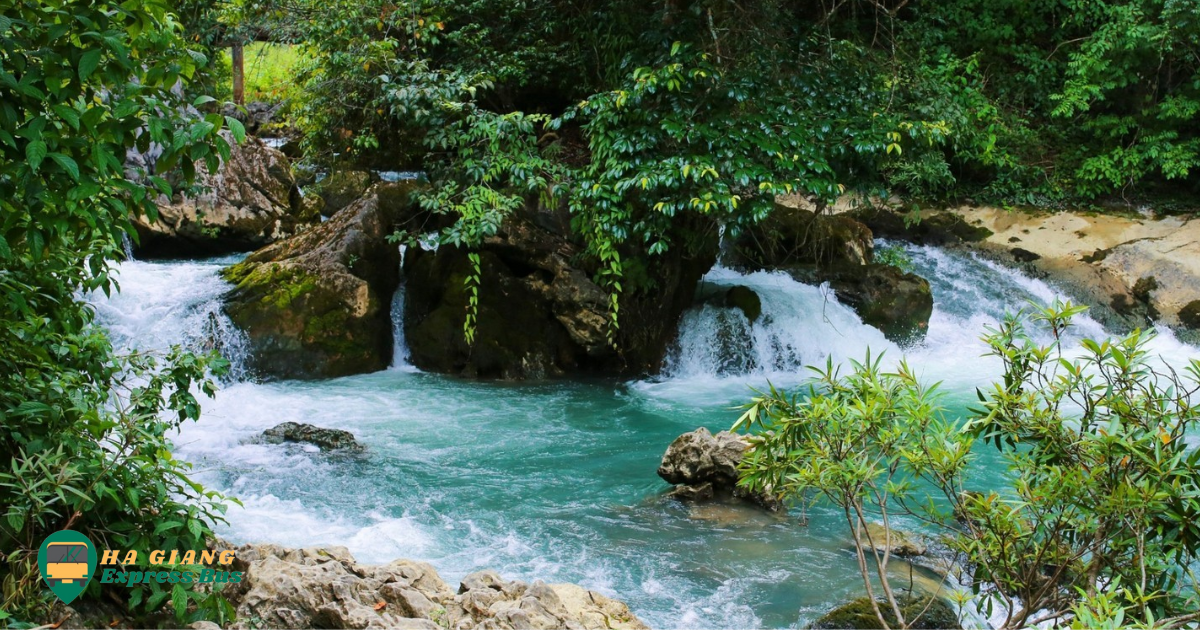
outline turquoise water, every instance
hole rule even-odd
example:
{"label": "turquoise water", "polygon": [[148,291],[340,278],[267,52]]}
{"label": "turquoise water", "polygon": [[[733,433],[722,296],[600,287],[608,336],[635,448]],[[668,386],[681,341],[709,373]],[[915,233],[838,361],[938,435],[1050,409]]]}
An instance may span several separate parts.
{"label": "turquoise water", "polygon": [[[432,562],[449,582],[486,567],[512,578],[578,583],[622,599],[647,623],[660,628],[800,627],[838,603],[858,595],[862,588],[841,516],[818,506],[803,526],[796,515],[775,516],[739,506],[685,506],[662,497],[668,486],[654,474],[663,451],[676,436],[699,426],[728,429],[752,386],[797,383],[803,364],[861,357],[868,346],[896,360],[905,352],[928,380],[945,382],[951,408],[960,412],[998,371],[997,363],[983,358],[979,336],[1009,305],[1054,299],[1052,288],[984,262],[930,248],[909,248],[921,274],[933,280],[935,311],[926,343],[903,351],[888,342],[820,288],[800,285],[782,275],[713,269],[706,281],[719,286],[746,284],[763,297],[764,318],[752,325],[737,312],[700,305],[687,314],[667,371],[653,380],[507,384],[469,382],[415,371],[401,360],[389,371],[319,382],[231,383],[205,406],[203,420],[185,428],[176,440],[178,454],[195,464],[199,480],[241,499],[245,507],[232,506],[220,534],[236,542],[269,541],[289,545],[346,545],[362,561],[383,562],[402,556]],[[225,286],[214,274],[226,260],[177,263],[127,263],[121,268],[122,295],[94,299],[101,318],[120,343],[145,347],[217,339],[236,356],[241,342],[214,305]],[[286,420],[349,430],[369,448],[363,455],[326,455],[296,445],[263,445],[251,441],[261,431]],[[1166,335],[1154,343],[1168,362],[1199,353]],[[984,457],[977,468],[982,481],[1001,470],[994,457]],[[1104,333],[1094,322],[1084,320],[1082,334]]]}

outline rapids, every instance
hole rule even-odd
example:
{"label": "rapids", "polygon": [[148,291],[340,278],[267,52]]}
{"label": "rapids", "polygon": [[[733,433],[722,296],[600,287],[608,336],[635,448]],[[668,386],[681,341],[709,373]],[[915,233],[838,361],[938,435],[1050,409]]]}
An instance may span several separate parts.
{"label": "rapids", "polygon": [[[918,273],[931,281],[936,304],[925,343],[901,350],[835,300],[827,288],[802,285],[783,274],[712,269],[704,281],[717,286],[748,285],[762,298],[763,314],[753,325],[739,311],[702,304],[688,312],[664,374],[642,381],[575,381],[511,384],[469,382],[421,372],[405,364],[404,336],[397,334],[396,363],[389,371],[325,381],[256,383],[239,369],[213,400],[205,400],[202,421],[186,425],[175,441],[178,455],[194,464],[195,479],[242,500],[231,507],[220,534],[236,542],[267,541],[288,545],[347,545],[360,561],[383,562],[399,557],[430,561],[449,581],[486,567],[512,578],[578,583],[622,599],[646,622],[657,628],[801,627],[833,606],[861,593],[862,587],[839,515],[819,507],[809,512],[809,525],[743,508],[722,506],[686,507],[660,497],[667,487],[654,472],[670,440],[701,425],[717,430],[728,428],[753,387],[796,384],[806,364],[862,358],[868,347],[894,361],[905,354],[926,380],[943,382],[952,408],[960,412],[999,371],[998,362],[984,358],[980,335],[1009,309],[1029,301],[1044,305],[1057,295],[1049,285],[982,260],[934,248],[906,246]],[[246,343],[219,310],[219,296],[228,288],[216,272],[237,258],[179,262],[126,262],[119,266],[120,294],[88,297],[119,347],[159,350],[173,343],[221,348],[237,366]],[[350,430],[369,448],[364,455],[323,455],[298,447],[250,443],[256,433],[286,420]],[[1153,348],[1169,364],[1200,353],[1162,330]],[[1083,317],[1075,334],[1105,335],[1098,323]],[[984,458],[979,475],[996,474],[997,462]],[[404,295],[400,290],[392,304],[397,314]]]}

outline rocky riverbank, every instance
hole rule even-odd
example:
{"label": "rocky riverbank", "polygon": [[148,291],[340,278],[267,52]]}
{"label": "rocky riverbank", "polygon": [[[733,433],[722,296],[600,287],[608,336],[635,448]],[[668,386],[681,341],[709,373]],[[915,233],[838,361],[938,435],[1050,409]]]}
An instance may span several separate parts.
{"label": "rocky riverbank", "polygon": [[1194,343],[1200,341],[1200,221],[1184,216],[1115,215],[1080,212],[1056,212],[988,207],[959,207],[922,213],[921,224],[907,227],[899,214],[891,210],[852,210],[854,215],[870,227],[876,236],[969,249],[1050,282],[1075,300],[1089,306],[1091,316],[1113,330],[1119,331],[1161,323],[1174,328],[1182,339]]}
{"label": "rocky riverbank", "polygon": [[455,589],[446,583],[430,564],[408,560],[396,560],[384,565],[359,564],[345,547],[290,549],[270,544],[237,546],[233,570],[245,571],[243,581],[229,586],[224,592],[239,613],[233,628],[391,628],[468,630],[473,628],[502,629],[528,628],[637,629],[647,628],[625,604],[573,584],[507,581],[492,570],[468,574]]}

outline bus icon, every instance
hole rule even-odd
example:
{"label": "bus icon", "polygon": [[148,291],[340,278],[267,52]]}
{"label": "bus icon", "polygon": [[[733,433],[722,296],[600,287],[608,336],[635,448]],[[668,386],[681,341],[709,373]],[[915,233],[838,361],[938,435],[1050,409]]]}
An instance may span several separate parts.
{"label": "bus icon", "polygon": [[52,585],[72,584],[77,581],[85,583],[89,577],[89,550],[87,544],[80,542],[49,542],[46,548],[46,580]]}

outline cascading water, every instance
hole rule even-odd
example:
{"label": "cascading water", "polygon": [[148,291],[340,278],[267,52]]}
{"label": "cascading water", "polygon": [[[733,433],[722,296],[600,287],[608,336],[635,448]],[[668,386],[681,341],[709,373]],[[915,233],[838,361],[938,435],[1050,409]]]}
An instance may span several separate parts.
{"label": "cascading water", "polygon": [[[983,359],[982,330],[1027,297],[1043,304],[1055,296],[1047,285],[971,257],[930,248],[907,247],[919,274],[930,279],[936,303],[926,340],[913,348],[897,348],[821,288],[803,285],[784,275],[714,269],[706,279],[716,293],[743,284],[759,294],[763,313],[753,324],[738,310],[703,304],[687,313],[668,371],[656,379],[630,383],[606,381],[509,384],[472,382],[420,372],[406,365],[402,327],[403,286],[393,298],[397,356],[390,371],[316,382],[232,383],[205,404],[202,420],[185,425],[175,441],[177,455],[196,465],[194,476],[208,487],[233,494],[245,505],[231,507],[221,535],[235,542],[270,541],[288,546],[344,544],[363,562],[386,562],[400,556],[432,562],[449,581],[488,567],[510,578],[576,582],[624,600],[653,627],[802,627],[833,606],[861,593],[862,586],[839,514],[818,506],[808,512],[808,524],[735,506],[686,506],[661,498],[665,485],[654,473],[664,449],[676,436],[699,426],[726,429],[738,415],[729,408],[750,396],[749,386],[799,383],[803,364],[862,357],[868,347],[895,362],[904,353],[925,378],[944,381],[954,410],[964,410],[977,387],[998,375],[998,363]],[[120,295],[90,297],[119,347],[163,348],[174,342],[203,347],[215,344],[236,355],[245,347],[219,311],[219,296],[229,288],[216,273],[227,260],[161,263],[127,262],[119,265]],[[361,455],[319,454],[286,445],[261,444],[254,437],[284,420],[350,430],[368,449]],[[1200,354],[1167,334],[1155,340],[1154,350],[1171,362]],[[1089,336],[1103,331],[1085,317],[1078,328]],[[980,476],[996,475],[995,463],[984,460]]]}
{"label": "cascading water", "polygon": [[102,292],[88,296],[97,313],[97,322],[109,331],[115,347],[125,350],[166,351],[173,345],[182,345],[199,353],[215,349],[231,362],[229,381],[243,381],[249,376],[246,370],[247,340],[222,311],[220,297],[231,287],[216,274],[220,268],[238,261],[240,256],[201,261],[182,261],[157,263],[129,260],[120,264],[117,279],[119,290],[106,297]]}

